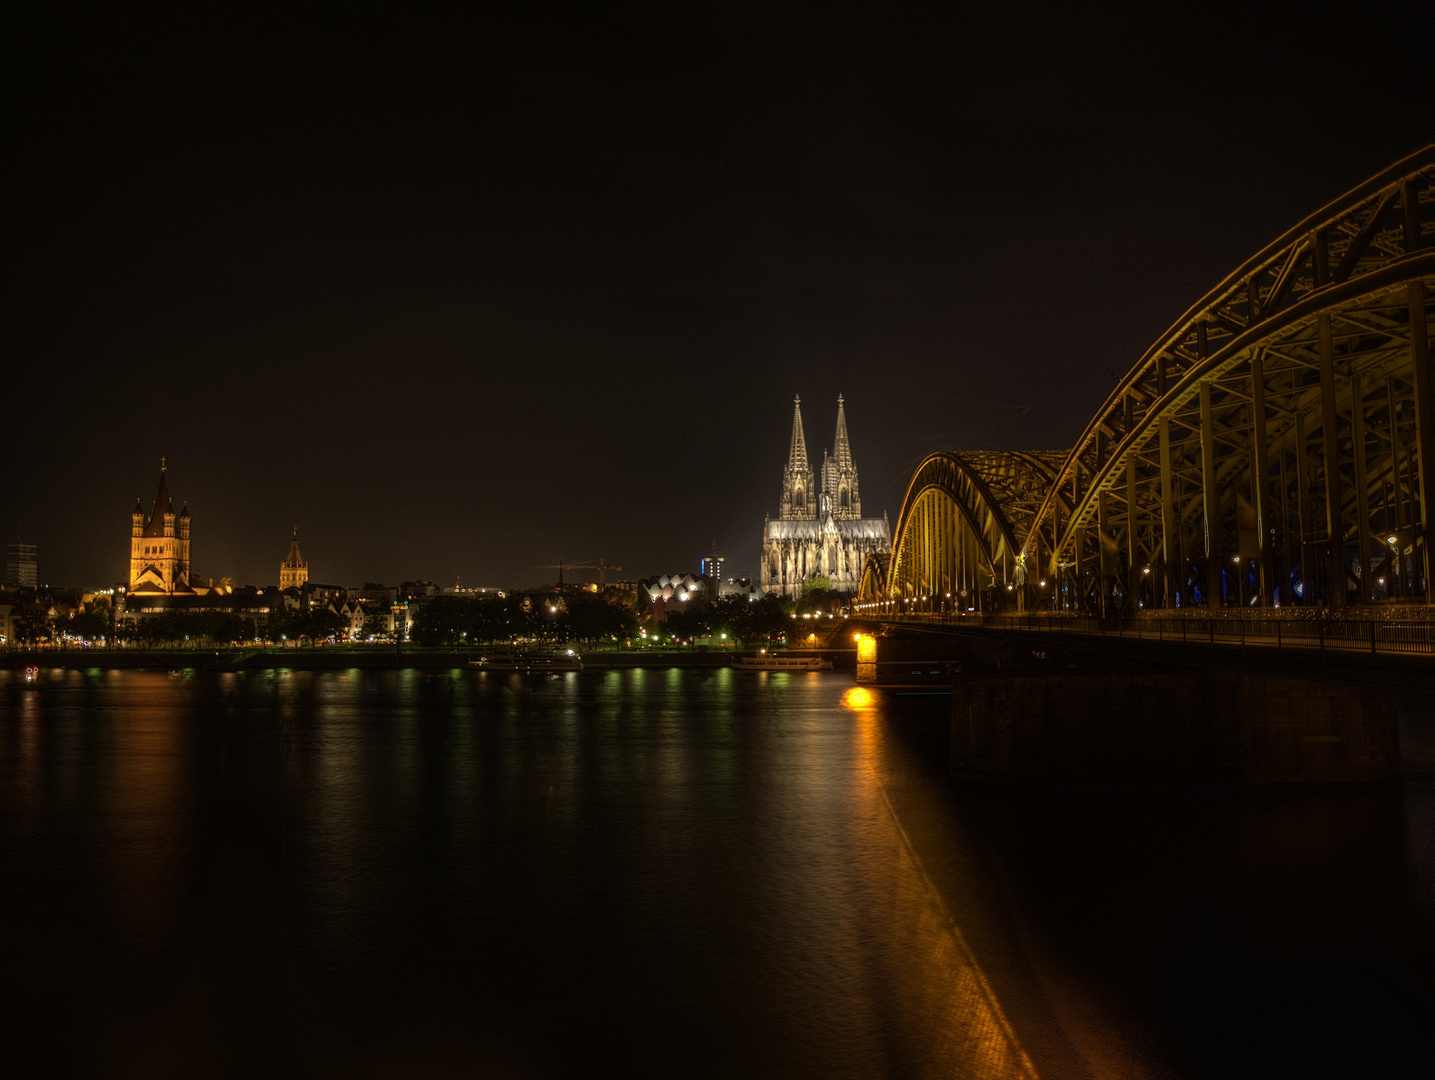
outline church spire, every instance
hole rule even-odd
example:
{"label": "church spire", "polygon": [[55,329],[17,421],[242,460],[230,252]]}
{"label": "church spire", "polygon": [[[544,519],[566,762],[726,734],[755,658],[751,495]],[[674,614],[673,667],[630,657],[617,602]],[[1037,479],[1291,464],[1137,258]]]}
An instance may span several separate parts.
{"label": "church spire", "polygon": [[175,514],[167,484],[167,459],[161,458],[161,473],[158,488],[151,513],[146,525],[145,535],[149,537],[159,537],[165,535],[165,516]]}
{"label": "church spire", "polygon": [[784,472],[781,516],[783,520],[813,520],[816,515],[818,496],[807,452],[800,408],[800,397],[794,397],[794,416],[789,461]]}
{"label": "church spire", "polygon": [[838,470],[854,470],[853,461],[849,443],[845,416],[843,396],[839,393],[834,454]]}
{"label": "church spire", "polygon": [[789,470],[797,469],[805,471],[810,469],[800,408],[800,396],[794,396],[794,417],[789,462],[788,466]]}
{"label": "church spire", "polygon": [[824,461],[822,480],[824,502],[834,517],[840,520],[858,520],[861,515],[857,473],[850,446],[845,415],[844,399],[839,393],[834,453],[830,461]]}

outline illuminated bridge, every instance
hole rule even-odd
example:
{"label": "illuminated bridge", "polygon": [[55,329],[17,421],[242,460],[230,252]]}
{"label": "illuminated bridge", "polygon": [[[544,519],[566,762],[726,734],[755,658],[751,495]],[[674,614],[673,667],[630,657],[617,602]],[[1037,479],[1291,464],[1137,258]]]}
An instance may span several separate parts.
{"label": "illuminated bridge", "polygon": [[861,579],[858,607],[866,615],[1000,613],[1160,617],[1179,608],[1331,609],[1427,600],[1431,569],[1426,490],[1435,461],[1429,346],[1435,276],[1435,145],[1382,172],[1304,220],[1241,265],[1177,319],[1110,392],[1069,451],[940,451],[922,462],[911,479],[896,526],[890,558],[870,559]]}

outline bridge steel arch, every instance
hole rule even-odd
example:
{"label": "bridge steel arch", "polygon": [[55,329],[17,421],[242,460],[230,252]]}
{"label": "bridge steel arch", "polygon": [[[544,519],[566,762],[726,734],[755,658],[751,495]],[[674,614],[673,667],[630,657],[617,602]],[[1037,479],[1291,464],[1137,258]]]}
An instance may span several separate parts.
{"label": "bridge steel arch", "polygon": [[863,606],[887,599],[887,582],[891,560],[890,552],[869,554],[862,569],[856,601]]}
{"label": "bridge steel arch", "polygon": [[1236,269],[1181,316],[1119,381],[1068,453],[941,452],[924,459],[909,485],[893,538],[891,564],[864,572],[858,607],[953,607],[945,595],[1009,584],[1020,604],[1108,612],[1199,604],[1340,606],[1377,600],[1430,597],[1432,508],[1426,492],[1435,482],[1435,402],[1430,381],[1430,331],[1435,313],[1435,155],[1434,144],[1393,165],[1302,221]]}
{"label": "bridge steel arch", "polygon": [[927,610],[951,610],[960,607],[965,597],[974,608],[981,592],[998,584],[1015,586],[1025,539],[1065,457],[1064,452],[965,451],[932,453],[919,465],[907,489],[894,533],[892,553],[885,564],[868,560],[858,597],[859,611],[900,602]]}
{"label": "bridge steel arch", "polygon": [[1424,595],[1430,578],[1428,486],[1435,433],[1429,370],[1430,305],[1435,289],[1435,147],[1429,145],[1312,215],[1249,260],[1189,309],[1144,355],[1106,399],[1066,458],[1025,539],[1025,563],[1063,582],[1062,604],[1085,608],[1237,603],[1343,605],[1351,600]]}

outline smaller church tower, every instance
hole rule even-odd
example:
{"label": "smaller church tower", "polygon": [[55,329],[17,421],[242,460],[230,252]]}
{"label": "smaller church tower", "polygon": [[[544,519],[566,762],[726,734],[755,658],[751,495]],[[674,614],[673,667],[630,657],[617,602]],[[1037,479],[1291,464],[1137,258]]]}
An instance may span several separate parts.
{"label": "smaller church tower", "polygon": [[279,586],[281,590],[292,587],[300,589],[308,580],[308,567],[300,552],[297,537],[297,528],[295,526],[288,555],[282,563],[280,569]]}
{"label": "smaller church tower", "polygon": [[784,475],[780,514],[781,520],[815,520],[817,516],[817,493],[814,483],[814,476],[808,456],[800,408],[800,396],[794,398],[794,416],[789,459]]}

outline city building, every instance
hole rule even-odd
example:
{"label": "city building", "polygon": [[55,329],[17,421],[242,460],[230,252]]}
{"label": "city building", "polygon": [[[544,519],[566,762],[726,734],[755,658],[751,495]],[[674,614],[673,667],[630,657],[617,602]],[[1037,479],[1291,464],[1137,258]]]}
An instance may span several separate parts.
{"label": "city building", "polygon": [[33,588],[38,586],[38,547],[31,544],[16,543],[7,545],[6,554],[4,586],[10,588]]}
{"label": "city building", "polygon": [[297,527],[295,527],[291,541],[291,545],[287,556],[281,564],[279,578],[279,588],[282,590],[290,588],[302,588],[308,580],[308,565],[301,555],[297,539]]}
{"label": "city building", "polygon": [[347,599],[348,589],[342,586],[322,584],[307,580],[299,589],[302,599],[300,609],[305,612],[318,609],[333,608],[337,611],[337,605],[341,604]]}
{"label": "city building", "polygon": [[639,581],[639,600],[647,605],[645,615],[660,622],[665,620],[668,610],[685,610],[690,601],[695,603],[700,599],[711,599],[710,581],[699,576],[690,574],[664,575]]}
{"label": "city building", "polygon": [[855,593],[859,586],[862,569],[868,555],[890,552],[890,529],[885,513],[882,518],[862,518],[857,472],[848,437],[843,397],[839,394],[834,450],[831,457],[824,451],[819,487],[808,457],[798,397],[795,401],[789,460],[784,472],[779,518],[764,521],[760,579],[764,592],[787,596],[798,595],[804,583],[813,577],[825,577],[833,590]]}
{"label": "city building", "polygon": [[734,577],[720,582],[717,587],[717,597],[722,598],[732,596],[741,596],[753,601],[761,599],[764,594],[762,589],[754,585],[749,577]]}
{"label": "city building", "polygon": [[725,559],[715,553],[701,558],[699,565],[699,574],[715,582],[721,581]]}

